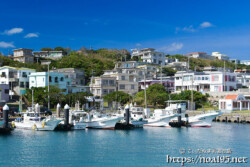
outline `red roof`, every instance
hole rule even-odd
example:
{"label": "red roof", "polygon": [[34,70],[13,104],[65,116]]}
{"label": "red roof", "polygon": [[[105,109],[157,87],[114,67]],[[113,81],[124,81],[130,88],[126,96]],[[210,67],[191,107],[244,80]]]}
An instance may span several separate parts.
{"label": "red roof", "polygon": [[239,95],[228,95],[224,98],[227,99],[231,99],[236,100],[238,96]]}
{"label": "red roof", "polygon": [[186,55],[199,54],[207,54],[204,52],[194,52],[192,53],[188,53],[184,55]]}

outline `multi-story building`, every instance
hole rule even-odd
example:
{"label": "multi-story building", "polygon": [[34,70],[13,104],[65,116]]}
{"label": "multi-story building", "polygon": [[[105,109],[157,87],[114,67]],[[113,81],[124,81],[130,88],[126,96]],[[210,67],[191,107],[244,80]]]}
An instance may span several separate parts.
{"label": "multi-story building", "polygon": [[29,80],[28,76],[33,73],[35,73],[35,71],[34,69],[22,68],[11,67],[7,66],[4,66],[0,68],[0,83],[3,84],[8,84],[10,88],[10,95],[18,94],[19,96],[21,93],[21,91],[29,88]]}
{"label": "multi-story building", "polygon": [[229,57],[224,54],[222,54],[219,52],[212,52],[212,55],[210,55],[216,58],[214,59],[224,60],[229,61]]}
{"label": "multi-story building", "polygon": [[33,52],[34,56],[34,57],[39,58],[47,58],[56,60],[57,59],[61,59],[64,55],[65,57],[66,53],[62,51],[35,51]]}
{"label": "multi-story building", "polygon": [[242,60],[241,59],[240,64],[250,65],[250,60]]}
{"label": "multi-story building", "polygon": [[84,70],[73,68],[60,68],[62,69],[57,69],[51,70],[51,72],[62,73],[64,74],[66,78],[71,80],[71,84],[72,85],[68,86],[68,92],[70,93],[83,92],[87,92],[89,91],[89,87],[85,85],[85,74]]}
{"label": "multi-story building", "polygon": [[231,91],[237,89],[236,83],[236,74],[228,71],[227,72],[219,71],[214,71],[194,72],[187,72],[181,71],[183,72],[177,72],[175,75],[175,92],[178,92],[184,90],[193,90],[203,92],[208,92],[208,91],[212,92],[216,92]]}
{"label": "multi-story building", "polygon": [[93,77],[91,78],[90,91],[93,95],[94,96],[99,97],[103,97],[105,95],[113,92],[116,91],[116,77],[114,77],[102,75],[103,76],[97,77]]}
{"label": "multi-story building", "polygon": [[14,54],[13,58],[16,62],[17,61],[24,63],[33,63],[34,61],[34,57],[32,53],[33,50],[31,49],[26,49],[20,48],[22,49],[14,49]]}
{"label": "multi-story building", "polygon": [[230,62],[236,64],[240,64],[241,62],[241,60],[237,59],[230,59]]}
{"label": "multi-story building", "polygon": [[188,53],[184,55],[189,56],[193,58],[209,59],[216,59],[212,56],[206,54],[208,53],[202,52],[194,52],[192,53]]}
{"label": "multi-story building", "polygon": [[[67,79],[63,73],[61,73],[49,72],[49,85],[54,85],[58,87],[60,90],[61,88],[66,95],[68,92],[68,86],[71,86],[71,79]],[[48,72],[34,72],[36,73],[31,73],[29,76],[29,88],[36,87],[44,87],[48,86]]]}
{"label": "multi-story building", "polygon": [[165,54],[162,52],[156,52],[155,49],[151,48],[146,48],[144,49],[132,49],[132,57],[137,57],[143,60],[143,62],[145,62],[153,64],[161,65],[165,65]]}
{"label": "multi-story building", "polygon": [[234,71],[237,76],[237,88],[242,88],[244,85],[244,87],[248,87],[249,89],[250,85],[250,70],[248,69],[238,69]]}
{"label": "multi-story building", "polygon": [[161,84],[165,87],[166,91],[170,93],[170,92],[174,92],[175,90],[175,86],[174,86],[175,81],[173,77],[168,77],[166,78],[162,78],[162,80],[147,80],[145,81],[145,85],[144,84],[144,80],[142,80],[139,82],[139,86],[141,90],[145,90],[145,88],[146,86],[146,89],[150,87],[149,86],[153,85],[154,84]]}
{"label": "multi-story building", "polygon": [[5,102],[5,103],[9,101],[9,84],[0,84],[0,102]]}
{"label": "multi-story building", "polygon": [[187,62],[179,62],[177,58],[175,62],[173,62],[166,64],[165,68],[166,67],[173,69],[177,71],[182,71],[187,70]]}

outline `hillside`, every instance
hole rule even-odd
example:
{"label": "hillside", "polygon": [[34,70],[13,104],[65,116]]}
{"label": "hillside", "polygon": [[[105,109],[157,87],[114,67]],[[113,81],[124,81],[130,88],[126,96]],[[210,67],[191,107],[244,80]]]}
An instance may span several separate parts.
{"label": "hillside", "polygon": [[[195,69],[195,65],[197,70],[201,70],[203,67],[212,66],[216,67],[220,67],[224,68],[224,61],[222,60],[214,59],[216,60],[199,59],[194,58],[190,58],[190,69],[194,70]],[[180,60],[178,61],[184,61],[188,62],[188,58],[187,56],[179,55],[167,55],[167,57],[171,58],[175,58]],[[230,69],[234,70],[236,66],[234,65],[236,64],[229,62],[227,60],[225,64],[226,68],[230,68]],[[250,66],[239,64],[237,64],[237,68],[240,69],[250,69]]]}

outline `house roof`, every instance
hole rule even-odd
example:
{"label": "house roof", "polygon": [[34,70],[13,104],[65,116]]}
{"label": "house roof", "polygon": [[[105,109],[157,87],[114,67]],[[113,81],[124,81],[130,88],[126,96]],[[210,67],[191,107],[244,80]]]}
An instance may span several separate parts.
{"label": "house roof", "polygon": [[224,98],[227,99],[229,99],[236,100],[238,96],[239,95],[228,95]]}

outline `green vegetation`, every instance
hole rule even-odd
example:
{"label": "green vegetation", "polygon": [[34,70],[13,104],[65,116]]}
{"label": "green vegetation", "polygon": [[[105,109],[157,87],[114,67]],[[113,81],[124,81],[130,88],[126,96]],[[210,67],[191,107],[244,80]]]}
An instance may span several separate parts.
{"label": "green vegetation", "polygon": [[129,102],[132,97],[128,94],[124,92],[120,91],[117,91],[110,93],[104,96],[103,99],[108,102],[110,103],[111,102],[118,102],[122,104],[120,105],[123,105]]}
{"label": "green vegetation", "polygon": [[[166,103],[165,102],[170,99],[173,100],[182,100],[191,101],[191,91],[182,91],[181,93],[177,94],[168,94],[165,89],[165,87],[160,84],[153,84],[155,85],[151,85],[146,91],[147,95],[147,100],[148,106],[150,106],[157,107],[158,105],[161,107],[165,107]],[[196,108],[200,108],[203,107],[207,108],[210,107],[211,109],[211,105],[207,102],[208,96],[208,94],[204,95],[202,93],[195,91],[193,91],[193,99],[196,105]],[[134,100],[137,104],[142,106],[146,104],[145,103],[144,91],[140,91],[135,95]]]}
{"label": "green vegetation", "polygon": [[[65,104],[69,104],[70,106],[74,106],[76,102],[80,101],[79,102],[81,106],[87,102],[85,97],[90,96],[92,95],[89,93],[83,92],[73,93],[65,95],[65,90],[62,90],[60,89],[56,86],[50,86],[50,90],[49,92],[50,98],[50,102],[51,108],[55,108],[58,103],[60,103],[63,107]],[[34,97],[34,103],[39,103],[40,105],[47,106],[48,102],[48,89],[47,87],[45,88],[37,88],[27,89],[25,96],[31,103],[32,99],[32,90],[34,90],[33,99]]]}
{"label": "green vegetation", "polygon": [[163,67],[162,69],[162,73],[167,75],[168,76],[174,76],[177,71],[171,68],[167,67]]}
{"label": "green vegetation", "polygon": [[[168,93],[166,91],[164,86],[160,84],[152,84],[147,90],[146,88],[147,100],[148,105],[155,107],[159,105],[164,107],[165,105],[165,101],[167,101],[169,96],[168,97]],[[145,93],[144,91],[140,91],[135,95],[134,100],[138,105],[145,105]]]}
{"label": "green vegetation", "polygon": [[[224,67],[224,60],[220,60],[216,59],[212,60],[202,59],[190,58],[190,69],[193,70],[194,70],[196,66],[196,70],[198,71],[200,70],[204,67],[212,66],[217,67]],[[167,55],[167,57],[171,58],[175,58],[181,60],[179,61],[184,61],[188,62],[188,57],[186,56],[180,55],[176,54],[178,55]],[[235,63],[233,63],[226,61],[225,65],[227,69],[228,68],[229,68],[233,70],[235,69]],[[241,64],[237,64],[237,68],[240,69],[250,69],[250,66],[245,65]]]}

